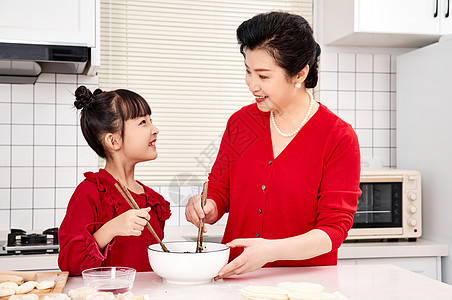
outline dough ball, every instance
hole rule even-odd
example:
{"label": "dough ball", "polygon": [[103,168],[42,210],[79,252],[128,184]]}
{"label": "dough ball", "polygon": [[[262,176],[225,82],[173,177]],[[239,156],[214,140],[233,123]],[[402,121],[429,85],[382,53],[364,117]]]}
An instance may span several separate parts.
{"label": "dough ball", "polygon": [[39,296],[35,294],[23,294],[21,295],[13,295],[8,299],[11,300],[39,300]]}
{"label": "dough ball", "polygon": [[69,296],[63,293],[56,293],[52,294],[46,294],[42,300],[70,300]]}
{"label": "dough ball", "polygon": [[285,300],[289,299],[288,296],[288,291],[284,289],[279,287],[269,286],[247,286],[241,290],[241,300],[270,299],[281,299]]}
{"label": "dough ball", "polygon": [[67,294],[73,300],[85,300],[88,295],[96,292],[94,288],[85,286],[83,287],[82,287],[70,290]]}
{"label": "dough ball", "polygon": [[19,286],[18,290],[15,292],[18,294],[23,294],[28,293],[34,289],[37,283],[38,282],[32,281],[28,281],[23,284]]}
{"label": "dough ball", "polygon": [[277,286],[285,289],[289,291],[290,292],[320,292],[324,290],[324,287],[321,285],[316,283],[306,282],[292,282],[286,281],[288,282],[280,282]]}
{"label": "dough ball", "polygon": [[37,282],[36,288],[39,290],[43,290],[52,288],[55,284],[55,282],[53,281],[43,281],[38,283]]}
{"label": "dough ball", "polygon": [[89,294],[86,298],[86,300],[114,300],[114,296],[113,293],[109,292],[94,292],[96,293]]}
{"label": "dough ball", "polygon": [[15,294],[15,290],[13,289],[5,288],[1,288],[0,291],[0,297],[4,297],[13,295]]}

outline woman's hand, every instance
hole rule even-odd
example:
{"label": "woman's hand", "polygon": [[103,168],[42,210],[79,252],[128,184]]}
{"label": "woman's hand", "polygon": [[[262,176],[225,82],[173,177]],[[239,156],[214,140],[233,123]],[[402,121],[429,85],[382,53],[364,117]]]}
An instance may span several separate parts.
{"label": "woman's hand", "polygon": [[[199,221],[201,218],[205,218],[205,223],[211,224],[216,221],[218,216],[218,212],[217,207],[214,201],[208,198],[203,210],[201,207],[201,195],[194,195],[189,199],[185,209],[185,215],[187,221],[193,224],[197,227],[199,227]],[[204,232],[208,232],[204,226]]]}
{"label": "woman's hand", "polygon": [[243,253],[221,269],[217,278],[224,278],[254,271],[259,269],[267,263],[273,261],[274,253],[277,250],[274,244],[275,240],[270,240],[259,238],[252,238],[248,239],[236,239],[225,245],[231,248],[240,247],[244,247]]}

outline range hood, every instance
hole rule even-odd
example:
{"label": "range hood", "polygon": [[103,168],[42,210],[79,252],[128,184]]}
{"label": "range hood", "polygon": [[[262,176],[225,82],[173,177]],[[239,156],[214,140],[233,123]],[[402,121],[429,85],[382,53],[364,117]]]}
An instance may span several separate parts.
{"label": "range hood", "polygon": [[82,46],[48,45],[32,44],[7,43],[0,43],[0,83],[34,83],[41,72],[50,73],[82,74],[85,70],[90,57],[90,48]]}

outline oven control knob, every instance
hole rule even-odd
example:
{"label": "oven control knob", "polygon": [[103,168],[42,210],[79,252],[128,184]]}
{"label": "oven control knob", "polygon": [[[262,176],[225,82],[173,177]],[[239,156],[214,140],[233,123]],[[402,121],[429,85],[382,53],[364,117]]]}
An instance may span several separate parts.
{"label": "oven control knob", "polygon": [[415,219],[411,218],[409,218],[408,221],[408,225],[413,227],[417,225],[417,221]]}
{"label": "oven control knob", "polygon": [[412,201],[415,201],[417,198],[417,196],[415,192],[409,192],[408,195],[408,199]]}
{"label": "oven control knob", "polygon": [[417,211],[417,207],[413,206],[410,206],[409,209],[408,209],[411,214],[415,214]]}

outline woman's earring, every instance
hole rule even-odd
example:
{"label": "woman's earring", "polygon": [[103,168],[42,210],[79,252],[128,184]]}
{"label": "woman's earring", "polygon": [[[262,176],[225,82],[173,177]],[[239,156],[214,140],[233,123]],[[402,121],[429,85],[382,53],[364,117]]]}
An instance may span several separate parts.
{"label": "woman's earring", "polygon": [[297,82],[295,85],[296,88],[301,88],[301,83]]}

